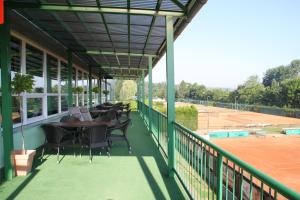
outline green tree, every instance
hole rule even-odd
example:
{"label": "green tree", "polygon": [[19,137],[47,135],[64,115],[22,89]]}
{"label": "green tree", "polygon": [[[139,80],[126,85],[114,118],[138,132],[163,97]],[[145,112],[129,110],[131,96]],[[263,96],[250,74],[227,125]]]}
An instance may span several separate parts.
{"label": "green tree", "polygon": [[239,95],[239,100],[245,103],[252,104],[254,104],[261,103],[263,96],[264,91],[265,89],[263,85],[259,81],[259,77],[257,76],[250,76],[247,80],[240,88],[238,91]]}
{"label": "green tree", "polygon": [[127,80],[123,82],[120,92],[120,97],[119,95],[120,100],[128,100],[132,99],[135,95],[137,91],[137,86],[135,81],[131,80]]}
{"label": "green tree", "polygon": [[115,93],[115,98],[116,100],[120,100],[120,92],[124,81],[122,80],[117,80],[115,84],[115,91],[114,89]]}
{"label": "green tree", "polygon": [[282,89],[284,94],[287,98],[287,103],[289,107],[296,108],[300,108],[300,78],[297,78],[293,79],[289,79],[285,80],[282,84]]}
{"label": "green tree", "polygon": [[177,94],[178,92],[178,98],[186,98],[188,96],[189,92],[189,88],[188,83],[184,82],[186,81],[181,81],[178,87]]}
{"label": "green tree", "polygon": [[272,85],[272,81],[275,80],[280,83],[286,79],[297,78],[295,77],[299,76],[300,68],[300,60],[293,60],[289,65],[285,66],[281,66],[273,68],[267,70],[263,78],[263,85],[267,87]]}

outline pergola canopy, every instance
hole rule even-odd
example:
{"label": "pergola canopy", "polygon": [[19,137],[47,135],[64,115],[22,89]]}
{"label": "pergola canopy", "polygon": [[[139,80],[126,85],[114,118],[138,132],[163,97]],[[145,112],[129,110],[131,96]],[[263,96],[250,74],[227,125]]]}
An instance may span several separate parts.
{"label": "pergola canopy", "polygon": [[165,52],[166,40],[166,33],[165,16],[173,16],[174,26],[174,33],[175,39],[181,32],[192,18],[206,2],[206,0],[102,0],[46,0],[42,1],[38,0],[13,0],[5,3],[10,7],[23,16],[75,54],[85,63],[92,68],[93,73],[99,74],[106,77],[113,77],[136,78],[140,76],[143,69],[147,75],[149,56],[153,59],[154,66]]}

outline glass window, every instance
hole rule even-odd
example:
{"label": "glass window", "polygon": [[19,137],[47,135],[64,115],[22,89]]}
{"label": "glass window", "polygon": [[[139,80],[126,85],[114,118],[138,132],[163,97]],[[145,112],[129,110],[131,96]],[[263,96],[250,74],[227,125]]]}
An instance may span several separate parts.
{"label": "glass window", "polygon": [[16,73],[21,72],[21,40],[18,39],[14,37],[11,37],[11,44],[10,42],[11,48],[11,79],[13,79],[15,74]]}
{"label": "glass window", "polygon": [[[21,50],[22,52],[21,44],[21,40],[18,39],[14,37],[11,37],[11,44],[10,42],[11,50],[11,80],[13,79],[16,73],[20,73],[21,71]],[[21,122],[20,109],[20,101],[19,97],[15,96],[12,96],[12,117],[13,123],[19,123]]]}
{"label": "glass window", "polygon": [[88,103],[88,75],[84,73],[83,75],[84,76],[83,79],[84,95],[84,105],[86,106]]}
{"label": "glass window", "polygon": [[43,93],[44,89],[43,67],[43,52],[40,50],[28,44],[26,44],[26,73],[32,75],[33,75],[35,81],[34,86],[33,92],[36,93]]}
{"label": "glass window", "polygon": [[55,58],[49,55],[47,55],[47,93],[58,93],[58,60]]}
{"label": "glass window", "polygon": [[63,95],[62,97],[61,95],[61,111],[64,112],[62,111],[67,111],[68,109],[67,96]]}
{"label": "glass window", "polygon": [[[78,71],[78,83],[77,83],[79,87],[83,87],[83,76],[81,75],[83,75],[81,71]],[[79,94],[78,97],[79,101],[78,99],[79,102],[79,106],[83,106],[83,94]]]}
{"label": "glass window", "polygon": [[30,118],[41,116],[42,116],[42,98],[27,98],[27,116],[28,120]]}
{"label": "glass window", "polygon": [[76,85],[76,69],[74,68],[72,68],[72,87],[75,87]]}
{"label": "glass window", "polygon": [[[53,96],[53,94],[59,95],[58,94],[58,60],[55,58],[49,55],[47,55],[47,94],[48,92],[47,101],[48,115],[50,115],[58,113],[58,96]],[[50,97],[49,94],[52,94]]]}
{"label": "glass window", "polygon": [[67,86],[68,78],[68,67],[66,63],[65,62],[61,62],[61,93],[63,94],[67,94],[68,92],[68,84]]}
{"label": "glass window", "polygon": [[57,114],[58,112],[58,98],[60,97],[56,96],[48,96],[47,99],[48,115],[50,115]]}

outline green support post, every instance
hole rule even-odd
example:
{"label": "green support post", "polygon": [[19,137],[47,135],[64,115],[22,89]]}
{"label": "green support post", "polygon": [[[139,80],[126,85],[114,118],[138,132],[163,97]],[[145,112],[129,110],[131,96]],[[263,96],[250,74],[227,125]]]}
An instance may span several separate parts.
{"label": "green support post", "polygon": [[221,154],[219,154],[217,158],[217,190],[216,192],[217,200],[222,200],[222,196],[223,184],[223,159]]}
{"label": "green support post", "polygon": [[14,175],[14,171],[11,159],[11,154],[13,150],[13,136],[12,115],[12,111],[11,88],[11,72],[10,49],[10,9],[4,6],[5,21],[3,25],[0,25],[0,50],[1,76],[2,98],[2,124],[4,159],[4,171],[6,180],[11,180]]}
{"label": "green support post", "polygon": [[73,106],[73,101],[72,86],[72,64],[73,66],[72,59],[72,53],[69,49],[68,52],[68,106],[69,108]]}
{"label": "green support post", "polygon": [[99,104],[102,104],[102,78],[100,78],[99,81],[99,89],[100,87],[99,92]]}
{"label": "green support post", "polygon": [[89,94],[88,92],[89,96],[89,108],[91,108],[93,104],[92,103],[92,69],[90,65],[89,67],[89,92],[88,90]]}
{"label": "green support post", "polygon": [[175,87],[174,78],[174,51],[173,20],[172,16],[166,16],[166,35],[167,47],[166,52],[167,84],[167,121],[168,143],[168,162],[169,176],[174,178],[175,160],[175,134],[174,130],[175,114],[175,96],[174,85]]}
{"label": "green support post", "polygon": [[145,95],[144,82],[144,77],[145,79],[144,75],[145,77],[144,72],[143,70],[142,72],[141,87],[141,99],[142,103],[146,104],[145,103]]}
{"label": "green support post", "polygon": [[148,91],[149,107],[149,132],[152,133],[152,57],[150,57],[152,56],[148,57],[148,76],[149,80],[148,87]]}

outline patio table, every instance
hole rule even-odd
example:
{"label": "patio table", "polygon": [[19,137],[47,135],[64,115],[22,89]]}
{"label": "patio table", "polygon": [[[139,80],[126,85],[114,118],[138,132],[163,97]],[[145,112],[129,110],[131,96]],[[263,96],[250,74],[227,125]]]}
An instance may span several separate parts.
{"label": "patio table", "polygon": [[77,121],[75,122],[54,122],[50,123],[56,126],[68,128],[87,128],[102,125],[108,125],[106,126],[111,127],[115,125],[110,121]]}

